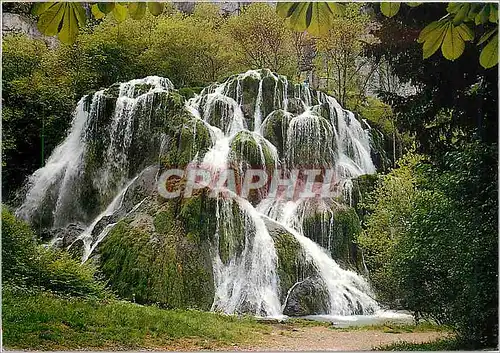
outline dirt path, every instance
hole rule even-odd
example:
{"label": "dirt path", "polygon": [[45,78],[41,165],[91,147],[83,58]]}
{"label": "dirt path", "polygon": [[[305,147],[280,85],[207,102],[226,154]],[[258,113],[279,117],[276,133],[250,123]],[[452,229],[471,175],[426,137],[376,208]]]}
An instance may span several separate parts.
{"label": "dirt path", "polygon": [[430,332],[390,333],[379,330],[362,330],[346,331],[334,330],[327,327],[314,326],[312,327],[301,327],[295,328],[279,327],[275,327],[270,334],[266,334],[261,340],[253,345],[245,346],[233,346],[230,350],[253,351],[348,351],[370,350],[375,347],[402,341],[418,343],[427,342],[448,336],[447,332]]}

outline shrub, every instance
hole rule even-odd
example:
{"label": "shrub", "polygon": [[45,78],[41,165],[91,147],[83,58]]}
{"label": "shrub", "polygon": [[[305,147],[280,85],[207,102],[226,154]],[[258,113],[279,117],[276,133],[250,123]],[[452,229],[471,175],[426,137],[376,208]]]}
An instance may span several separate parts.
{"label": "shrub", "polygon": [[82,264],[72,258],[67,252],[54,249],[38,244],[33,232],[26,223],[15,218],[4,206],[2,212],[2,278],[5,283],[20,287],[45,289],[59,294],[79,296],[94,296],[101,297],[109,295],[105,288],[104,284],[96,279],[96,270],[92,265]]}

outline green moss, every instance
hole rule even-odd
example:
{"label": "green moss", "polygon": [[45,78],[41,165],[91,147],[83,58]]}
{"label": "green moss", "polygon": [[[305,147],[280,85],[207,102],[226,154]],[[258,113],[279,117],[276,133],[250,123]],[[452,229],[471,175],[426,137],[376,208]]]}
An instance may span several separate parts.
{"label": "green moss", "polygon": [[305,218],[303,223],[304,235],[308,237],[326,249],[330,251],[332,258],[344,265],[346,267],[352,267],[362,271],[361,256],[356,245],[357,236],[361,233],[361,224],[358,216],[354,208],[346,207],[332,209],[332,212],[316,212]]}
{"label": "green moss", "polygon": [[[192,234],[188,237],[181,221],[175,221],[175,215],[171,204],[166,204],[158,210],[152,220],[154,227],[154,233],[147,229],[142,229],[138,225],[141,221],[123,220],[114,227],[100,246],[101,262],[101,270],[109,281],[110,287],[118,293],[121,297],[141,303],[157,303],[168,308],[196,308],[208,310],[213,300],[213,277],[209,252],[209,243],[199,243],[199,237]],[[140,213],[135,216],[135,220],[142,220],[152,216]]]}
{"label": "green moss", "polygon": [[226,264],[229,260],[242,253],[245,246],[245,232],[249,230],[246,229],[246,222],[250,221],[242,213],[237,202],[231,201],[229,213],[222,213],[221,224],[219,228],[219,255],[223,263]]}
{"label": "green moss", "polygon": [[198,243],[202,241],[207,241],[211,240],[215,232],[216,226],[215,212],[216,206],[215,204],[216,200],[208,196],[208,192],[206,189],[204,192],[182,200],[179,216],[183,223],[184,227],[191,237],[194,240]]}
{"label": "green moss", "polygon": [[199,120],[184,118],[182,123],[175,128],[175,131],[168,131],[167,133],[171,136],[168,150],[161,160],[163,164],[168,167],[184,167],[192,161],[196,154],[202,156],[208,151],[212,144],[212,140],[208,129],[204,123]]}
{"label": "green moss", "polygon": [[156,214],[156,215],[154,219],[154,223],[155,231],[159,233],[166,233],[170,230],[171,226],[174,222],[173,214],[169,211],[161,211]]}
{"label": "green moss", "polygon": [[277,268],[280,284],[280,298],[282,303],[283,303],[290,288],[296,283],[303,280],[314,273],[314,270],[312,266],[306,262],[303,250],[297,240],[289,233],[284,230],[280,230],[272,234],[278,259]]}
{"label": "green moss", "polygon": [[194,97],[195,95],[195,93],[193,89],[189,87],[183,87],[178,90],[179,94],[183,96],[185,99],[189,99]]}
{"label": "green moss", "polygon": [[275,163],[271,149],[259,136],[247,131],[240,131],[234,138],[231,143],[231,160],[236,163],[244,163],[253,167],[263,167],[270,168],[274,167]]}
{"label": "green moss", "polygon": [[283,153],[285,148],[286,138],[288,127],[293,115],[285,113],[283,110],[276,110],[269,114],[266,118],[263,125],[263,136],[277,148],[279,156],[283,157]]}

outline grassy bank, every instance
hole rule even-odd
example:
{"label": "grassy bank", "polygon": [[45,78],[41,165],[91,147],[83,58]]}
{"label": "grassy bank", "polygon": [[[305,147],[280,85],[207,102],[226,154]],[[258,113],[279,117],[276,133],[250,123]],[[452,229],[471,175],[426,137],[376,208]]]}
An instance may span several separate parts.
{"label": "grassy bank", "polygon": [[460,344],[456,339],[452,338],[442,339],[430,342],[422,343],[418,343],[400,342],[388,345],[378,347],[376,350],[383,351],[446,351],[467,350],[468,348]]}
{"label": "grassy bank", "polygon": [[5,291],[3,295],[3,321],[5,346],[9,348],[54,350],[87,348],[102,349],[126,349],[151,347],[169,349],[207,349],[246,343],[250,340],[254,341],[263,333],[269,331],[271,327],[258,323],[254,318],[248,317],[240,318],[199,311],[164,310],[153,306],[142,306],[127,302],[112,300],[107,301],[87,299],[63,298],[46,293],[24,294]]}

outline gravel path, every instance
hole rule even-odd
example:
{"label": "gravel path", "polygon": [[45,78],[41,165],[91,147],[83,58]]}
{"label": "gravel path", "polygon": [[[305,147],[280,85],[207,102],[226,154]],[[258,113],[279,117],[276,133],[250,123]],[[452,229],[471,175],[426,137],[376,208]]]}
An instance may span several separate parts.
{"label": "gravel path", "polygon": [[449,334],[442,332],[387,333],[380,330],[366,330],[344,331],[330,329],[327,327],[316,327],[286,328],[275,328],[269,335],[265,335],[258,343],[250,346],[233,346],[232,350],[252,351],[349,351],[370,350],[375,347],[402,341],[418,343],[426,342],[446,337]]}

